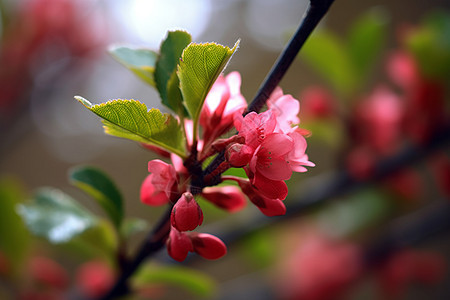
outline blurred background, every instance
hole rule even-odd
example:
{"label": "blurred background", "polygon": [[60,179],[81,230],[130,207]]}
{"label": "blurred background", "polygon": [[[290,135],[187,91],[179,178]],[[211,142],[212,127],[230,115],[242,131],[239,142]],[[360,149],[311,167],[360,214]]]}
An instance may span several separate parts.
{"label": "blurred background", "polygon": [[[140,296],[144,299],[247,299],[425,299],[449,299],[449,270],[450,246],[448,230],[450,171],[448,140],[448,92],[450,57],[450,2],[443,0],[421,1],[371,1],[337,0],[319,27],[317,37],[311,41],[293,64],[280,84],[284,92],[300,100],[302,127],[311,131],[307,153],[316,166],[306,173],[295,174],[289,183],[290,193],[286,202],[294,211],[288,218],[264,220],[257,209],[251,206],[231,216],[204,203],[206,230],[224,238],[229,248],[226,258],[211,262],[194,257],[184,264],[199,272],[197,283],[179,279],[149,279]],[[96,214],[104,214],[95,203],[68,182],[67,170],[81,163],[101,168],[117,183],[124,197],[126,214],[146,220],[151,227],[163,210],[142,205],[139,200],[140,185],[148,173],[147,162],[156,156],[133,142],[105,135],[99,119],[72,98],[77,94],[98,103],[117,98],[139,100],[147,105],[167,111],[160,103],[158,93],[113,59],[106,51],[111,44],[134,45],[158,50],[168,30],[184,29],[191,33],[195,42],[217,42],[231,47],[240,37],[240,47],[225,72],[239,71],[242,77],[242,93],[249,103],[305,12],[308,1],[230,0],[163,1],[141,0],[0,0],[0,173],[3,199],[16,194],[16,201],[25,201],[41,186],[55,187],[70,195]],[[5,207],[0,225],[0,298],[16,295],[18,299],[54,299],[50,298],[26,298],[20,291],[35,289],[33,268],[49,259],[63,268],[68,279],[58,296],[80,295],[78,281],[79,266],[88,261],[102,259],[97,252],[70,251],[71,245],[53,245],[40,238],[25,237],[25,229],[14,229],[15,211]],[[395,167],[405,148],[420,154]],[[154,266],[177,265],[162,252]],[[131,252],[144,235],[138,234],[130,242]],[[437,225],[422,231],[433,219]]]}

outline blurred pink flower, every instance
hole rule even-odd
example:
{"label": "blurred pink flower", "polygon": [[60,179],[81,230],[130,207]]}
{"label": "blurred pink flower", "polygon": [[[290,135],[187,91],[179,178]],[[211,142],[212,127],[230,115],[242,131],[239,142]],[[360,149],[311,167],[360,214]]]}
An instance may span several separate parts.
{"label": "blurred pink flower", "polygon": [[340,299],[347,290],[352,282],[357,279],[362,269],[361,251],[357,246],[346,242],[333,240],[321,234],[312,233],[302,240],[297,250],[284,260],[282,266],[281,275],[279,278],[279,289],[282,299],[296,300],[298,299],[311,300]]}
{"label": "blurred pink flower", "polygon": [[99,298],[107,292],[112,286],[114,282],[115,276],[114,271],[105,263],[101,261],[89,261],[79,266],[76,273],[76,284],[81,290],[83,294],[91,299]]}

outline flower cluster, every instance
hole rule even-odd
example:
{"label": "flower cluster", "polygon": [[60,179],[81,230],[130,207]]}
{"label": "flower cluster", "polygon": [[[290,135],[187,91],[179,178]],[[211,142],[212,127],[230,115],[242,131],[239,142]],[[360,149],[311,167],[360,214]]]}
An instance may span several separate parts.
{"label": "flower cluster", "polygon": [[[221,75],[212,87],[206,98],[199,120],[202,130],[202,140],[196,141],[195,160],[201,162],[222,151],[226,160],[208,174],[201,174],[204,185],[200,187],[200,192],[193,192],[192,187],[192,178],[200,175],[192,173],[186,163],[174,154],[170,154],[172,165],[157,159],[149,162],[148,169],[150,173],[144,181],[141,188],[141,201],[148,205],[155,205],[173,204],[171,216],[171,229],[167,244],[168,254],[176,260],[183,261],[191,251],[209,259],[217,259],[226,254],[226,247],[221,240],[211,234],[191,232],[203,223],[203,212],[195,198],[196,194],[217,206],[230,212],[240,211],[246,204],[245,195],[267,216],[283,215],[287,211],[283,202],[287,195],[288,191],[285,181],[289,179],[293,172],[306,172],[305,166],[315,166],[309,161],[305,152],[307,144],[302,131],[298,126],[299,102],[290,95],[284,95],[279,87],[267,101],[268,110],[262,113],[251,112],[242,117],[246,106],[246,102],[240,91],[241,79],[239,73],[233,72],[225,77]],[[221,175],[227,168],[244,168],[248,178]],[[186,120],[185,126],[189,147],[192,148],[194,142],[191,133],[192,124]],[[208,186],[229,179],[238,183],[239,189],[236,185],[218,186]],[[219,139],[234,126],[238,130],[237,134],[225,139]]]}

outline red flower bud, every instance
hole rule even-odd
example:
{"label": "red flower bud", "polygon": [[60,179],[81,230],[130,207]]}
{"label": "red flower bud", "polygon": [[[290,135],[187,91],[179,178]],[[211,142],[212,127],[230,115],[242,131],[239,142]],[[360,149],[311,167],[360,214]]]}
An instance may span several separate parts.
{"label": "red flower bud", "polygon": [[224,243],[218,238],[214,236],[209,234],[192,232],[193,233],[189,233],[192,243],[195,252],[205,258],[213,260],[218,259],[222,257],[227,253],[227,249]]}
{"label": "red flower bud", "polygon": [[254,151],[251,147],[244,144],[235,143],[233,144],[232,144],[228,147],[225,155],[228,162],[234,167],[242,167],[248,164],[250,161],[252,157]]}
{"label": "red flower bud", "polygon": [[169,237],[167,241],[167,246],[168,254],[174,259],[180,262],[185,260],[189,251],[193,251],[193,246],[191,241],[189,237],[183,232],[179,232],[176,228],[172,227],[170,233]]}
{"label": "red flower bud", "polygon": [[187,231],[194,230],[198,226],[202,224],[203,220],[203,212],[191,193],[185,192],[181,197],[174,206],[172,210],[171,219],[171,223],[173,227],[180,231]]}

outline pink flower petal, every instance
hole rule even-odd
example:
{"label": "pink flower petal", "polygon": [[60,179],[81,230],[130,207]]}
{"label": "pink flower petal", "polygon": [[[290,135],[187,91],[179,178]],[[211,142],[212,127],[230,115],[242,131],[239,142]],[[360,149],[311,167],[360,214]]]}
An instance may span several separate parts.
{"label": "pink flower petal", "polygon": [[185,260],[189,251],[193,251],[193,245],[191,240],[184,232],[180,232],[176,229],[172,227],[170,233],[169,237],[167,241],[167,250],[170,256],[174,259],[180,262]]}
{"label": "pink flower petal", "polygon": [[223,186],[221,187],[210,187],[204,188],[202,192],[202,196],[207,200],[211,202],[219,207],[224,209],[232,213],[239,211],[244,208],[246,204],[246,200],[244,196],[240,190],[235,186]]}
{"label": "pink flower petal", "polygon": [[220,239],[215,236],[209,234],[192,232],[193,233],[189,233],[193,246],[195,252],[205,258],[213,260],[218,259],[222,257],[227,253],[227,249],[224,243]]}
{"label": "pink flower petal", "polygon": [[278,216],[286,214],[286,208],[284,204],[281,200],[277,199],[275,199],[263,198],[263,201],[258,205],[257,206],[262,213],[267,216]]}
{"label": "pink flower petal", "polygon": [[281,180],[277,181],[278,180],[271,180],[265,177],[261,176],[254,176],[252,181],[252,185],[264,196],[273,199],[277,199],[284,200],[288,194],[288,190],[287,186],[285,182]]}
{"label": "pink flower petal", "polygon": [[140,193],[140,198],[142,203],[152,206],[159,206],[167,204],[169,202],[169,198],[164,191],[160,191],[156,190],[152,182],[154,175],[150,173],[145,179],[141,186]]}
{"label": "pink flower petal", "polygon": [[289,179],[292,174],[292,170],[290,165],[284,158],[274,157],[270,159],[265,159],[263,160],[259,159],[256,165],[256,170],[255,177],[262,176],[268,179],[276,181],[285,180]]}

